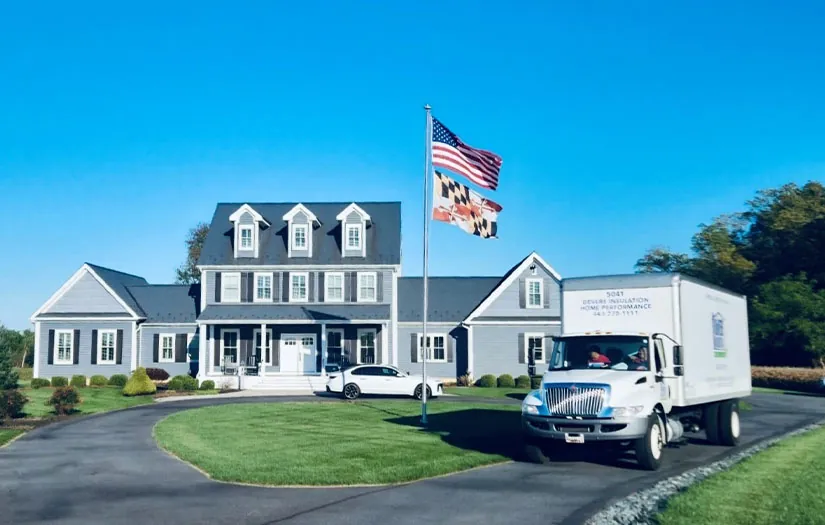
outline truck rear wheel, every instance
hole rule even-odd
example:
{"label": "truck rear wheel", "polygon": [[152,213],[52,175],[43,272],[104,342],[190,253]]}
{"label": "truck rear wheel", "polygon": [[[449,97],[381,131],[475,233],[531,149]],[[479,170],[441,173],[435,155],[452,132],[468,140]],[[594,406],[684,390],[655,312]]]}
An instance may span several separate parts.
{"label": "truck rear wheel", "polygon": [[720,432],[719,423],[720,419],[719,414],[719,403],[712,403],[705,407],[703,416],[706,436],[708,442],[715,445],[720,443]]}
{"label": "truck rear wheel", "polygon": [[549,454],[550,444],[541,439],[525,436],[524,441],[524,452],[528,461],[532,463],[543,464],[547,464],[551,463],[551,458]]}
{"label": "truck rear wheel", "polygon": [[634,443],[634,447],[638,463],[643,469],[654,471],[659,469],[663,452],[666,437],[661,418],[655,413],[648,416],[648,424],[647,431],[644,437],[639,439]]}
{"label": "truck rear wheel", "polygon": [[741,432],[739,414],[738,400],[728,400],[718,404],[718,421],[719,443],[726,446],[734,446],[738,444]]}

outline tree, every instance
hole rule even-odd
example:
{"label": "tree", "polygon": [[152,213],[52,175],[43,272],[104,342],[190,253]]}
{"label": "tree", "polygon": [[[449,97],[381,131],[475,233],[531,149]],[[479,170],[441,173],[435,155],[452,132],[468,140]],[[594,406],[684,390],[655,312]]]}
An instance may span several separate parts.
{"label": "tree", "polygon": [[693,275],[711,283],[742,293],[746,291],[751,276],[757,265],[742,255],[744,245],[742,241],[747,223],[739,216],[721,216],[714,219],[711,224],[700,224],[700,230],[692,239],[692,249],[695,254],[690,263]]}
{"label": "tree", "polygon": [[684,272],[688,270],[690,259],[687,254],[672,252],[668,249],[664,247],[653,247],[646,254],[635,263],[635,268],[638,273],[671,272]]}
{"label": "tree", "polygon": [[182,284],[191,284],[200,282],[200,272],[196,266],[202,250],[203,244],[209,230],[209,225],[200,221],[194,228],[190,229],[185,242],[187,251],[186,261],[176,270],[176,282]]}
{"label": "tree", "polygon": [[14,367],[12,352],[16,349],[15,345],[19,345],[19,339],[20,335],[17,331],[7,329],[0,324],[0,390],[7,390],[17,388],[18,374]]}
{"label": "tree", "polygon": [[33,331],[26,329],[21,333],[22,341],[22,356],[20,359],[20,368],[24,368],[26,366],[33,367],[34,347],[35,339]]}

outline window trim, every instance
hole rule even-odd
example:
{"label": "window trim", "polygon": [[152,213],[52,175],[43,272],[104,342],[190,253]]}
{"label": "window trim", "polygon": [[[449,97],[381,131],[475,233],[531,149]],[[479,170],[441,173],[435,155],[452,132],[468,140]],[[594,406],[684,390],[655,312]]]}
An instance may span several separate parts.
{"label": "window trim", "polygon": [[[254,225],[243,224],[238,226],[238,249],[241,251],[255,251],[255,244]],[[247,248],[243,246],[243,232],[248,230],[250,233],[250,244]]]}
{"label": "window trim", "polygon": [[[345,296],[345,281],[344,272],[336,272],[325,272],[324,277],[324,302],[336,303],[340,303],[344,302]],[[341,281],[341,295],[340,299],[330,299],[330,293],[329,295],[330,285],[330,276],[335,276],[340,277]]]}
{"label": "window trim", "polygon": [[[241,272],[221,272],[221,303],[241,303]],[[226,276],[233,276],[237,277],[237,300],[227,300],[227,290],[226,286],[227,282]]]}
{"label": "window trim", "polygon": [[[309,224],[292,224],[292,231],[290,237],[290,246],[292,250],[305,251],[309,251]],[[298,230],[303,230],[304,234],[304,246],[302,247],[297,246],[295,242],[296,238],[296,234]]]}
{"label": "window trim", "polygon": [[524,338],[524,347],[523,349],[525,358],[525,362],[530,363],[529,346],[529,342],[531,338],[539,338],[542,342],[542,359],[533,361],[534,364],[543,364],[547,363],[547,345],[545,341],[547,334],[535,332],[526,332],[523,334]]}
{"label": "window trim", "polygon": [[[352,223],[348,224],[345,224],[345,236],[343,244],[344,251],[360,251],[363,255],[364,243],[364,229],[362,223],[357,223],[353,224]],[[358,247],[350,247],[349,242],[349,232],[352,230],[358,230]]]}
{"label": "window trim", "polygon": [[[377,297],[378,283],[378,272],[357,272],[357,278],[356,282],[357,286],[357,292],[356,296],[358,302],[374,303],[378,301]],[[368,276],[372,276],[374,280],[374,295],[372,299],[367,299],[363,297],[361,292],[362,286],[362,279]]]}
{"label": "window trim", "polygon": [[[175,352],[176,334],[172,333],[159,333],[158,358],[158,363],[175,363]],[[171,338],[172,343],[171,348],[171,358],[169,359],[165,358],[163,354],[164,342],[164,338],[168,338],[166,337]]]}
{"label": "window trim", "polygon": [[[97,353],[97,364],[106,365],[113,365],[117,363],[117,329],[104,329],[102,330],[98,330],[97,347],[95,350]],[[113,351],[111,360],[104,360],[102,352],[103,350],[103,334],[111,334],[112,338],[112,347]]]}
{"label": "window trim", "polygon": [[[532,309],[539,309],[544,307],[544,283],[542,278],[527,278],[525,281],[525,307]],[[536,305],[530,305],[530,285],[535,282],[539,284],[539,303]]]}
{"label": "window trim", "polygon": [[[272,272],[254,272],[253,275],[254,290],[253,291],[253,302],[260,303],[269,303],[273,302],[273,288],[274,280]],[[270,285],[269,283],[270,298],[258,298],[258,292],[259,288],[258,281],[259,276],[264,277],[269,277]]]}
{"label": "window trim", "polygon": [[325,336],[326,346],[324,350],[326,354],[325,361],[328,362],[329,358],[329,333],[336,333],[340,334],[341,338],[341,349],[342,357],[346,347],[345,338],[345,330],[342,328],[327,328]]}
{"label": "window trim", "polygon": [[[444,342],[444,359],[427,358],[426,363],[448,363],[447,353],[448,345],[447,334],[438,332],[427,332],[427,338],[442,337]],[[417,362],[422,362],[424,353],[423,332],[417,332],[418,348],[418,356]]]}
{"label": "window trim", "polygon": [[[74,347],[74,330],[70,329],[55,329],[55,336],[53,352],[53,365],[74,365],[74,353],[76,350]],[[69,354],[67,359],[61,360],[59,358],[60,336],[62,334],[68,334],[69,338]]]}
{"label": "window trim", "polygon": [[[289,272],[289,303],[305,303],[309,301],[309,272]],[[294,290],[293,281],[295,278],[303,275],[305,282],[305,289],[306,293],[304,298],[296,298],[293,294]]]}
{"label": "window trim", "polygon": [[[266,366],[275,366],[272,364],[275,350],[274,329],[272,328],[267,328],[266,330],[270,339],[270,359],[266,361],[266,354],[264,346],[265,341],[262,337],[261,344],[261,362],[265,363]],[[253,329],[252,348],[252,353],[254,356],[257,346],[257,339],[261,333],[261,329],[258,328]]]}
{"label": "window trim", "polygon": [[222,328],[220,332],[220,350],[221,354],[220,357],[220,361],[223,365],[225,354],[225,334],[229,333],[233,333],[236,335],[235,360],[228,365],[233,366],[238,366],[239,362],[240,352],[240,329],[235,328],[233,329],[226,329]]}
{"label": "window trim", "polygon": [[[356,364],[373,365],[378,366],[381,364],[377,362],[378,356],[378,344],[377,329],[373,328],[356,329]],[[361,360],[361,352],[362,348],[361,341],[361,335],[365,333],[370,333],[370,331],[373,335],[374,361],[373,363],[363,363]]]}

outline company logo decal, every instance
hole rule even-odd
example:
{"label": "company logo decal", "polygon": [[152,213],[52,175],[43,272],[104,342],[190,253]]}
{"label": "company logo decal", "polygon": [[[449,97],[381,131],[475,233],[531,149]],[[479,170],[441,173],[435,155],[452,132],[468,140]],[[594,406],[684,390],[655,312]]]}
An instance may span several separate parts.
{"label": "company logo decal", "polygon": [[712,326],[713,340],[714,356],[722,358],[726,357],[727,352],[725,344],[724,319],[722,315],[718,312],[712,314]]}

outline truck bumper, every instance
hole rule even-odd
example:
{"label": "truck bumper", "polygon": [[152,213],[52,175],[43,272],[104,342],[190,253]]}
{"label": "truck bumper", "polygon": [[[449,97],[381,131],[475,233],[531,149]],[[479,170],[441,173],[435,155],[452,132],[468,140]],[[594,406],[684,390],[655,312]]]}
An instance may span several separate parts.
{"label": "truck bumper", "polygon": [[647,418],[606,419],[580,420],[574,420],[558,417],[552,417],[523,414],[522,419],[522,431],[527,436],[537,438],[566,441],[568,436],[582,436],[585,442],[604,441],[619,441],[632,440],[644,437],[647,431]]}

